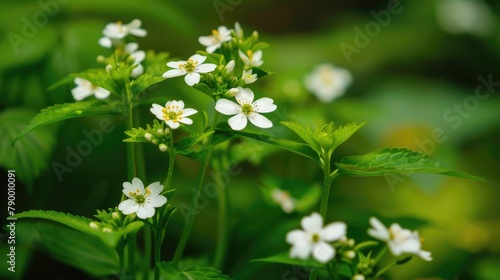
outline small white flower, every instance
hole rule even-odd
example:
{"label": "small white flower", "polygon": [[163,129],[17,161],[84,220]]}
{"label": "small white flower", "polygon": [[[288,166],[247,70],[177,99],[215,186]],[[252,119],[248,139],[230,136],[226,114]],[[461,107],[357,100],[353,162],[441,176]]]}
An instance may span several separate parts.
{"label": "small white flower", "polygon": [[252,71],[252,69],[251,69],[247,71],[245,70],[243,71],[242,78],[244,80],[245,84],[250,84],[256,81],[257,79],[257,74],[253,74]]}
{"label": "small white flower", "polygon": [[147,35],[147,31],[140,28],[141,24],[141,20],[135,19],[128,24],[123,24],[120,20],[116,23],[110,23],[104,28],[103,33],[106,36],[99,40],[99,44],[104,47],[109,48],[113,46],[113,45],[117,46],[122,44],[122,39],[129,35],[129,34],[140,37],[143,37]]}
{"label": "small white flower", "polygon": [[292,213],[295,207],[295,199],[291,196],[290,192],[281,190],[282,189],[274,188],[271,192],[271,196],[274,202],[280,205],[282,209],[285,213]]}
{"label": "small white flower", "polygon": [[436,13],[438,23],[444,31],[453,34],[460,34],[469,33],[478,36],[488,36],[494,33],[496,22],[495,14],[485,1],[477,0],[442,0],[437,2]]}
{"label": "small white flower", "polygon": [[135,64],[139,65],[135,68],[134,68],[131,74],[131,77],[136,78],[144,73],[144,67],[140,63],[144,60],[146,55],[144,51],[140,50],[136,50],[138,49],[138,44],[136,43],[127,43],[125,47],[125,51],[130,54],[130,55],[134,60],[133,64]]}
{"label": "small white flower", "polygon": [[176,68],[178,69],[173,69],[166,72],[162,75],[165,78],[170,78],[185,75],[185,82],[190,86],[192,86],[200,81],[200,73],[206,73],[214,71],[217,66],[218,65],[210,63],[202,64],[206,60],[206,56],[195,54],[186,61],[168,62],[167,65],[172,68]]}
{"label": "small white flower", "polygon": [[245,88],[238,87],[235,97],[238,103],[223,98],[219,99],[216,103],[215,109],[219,112],[225,115],[234,115],[233,117],[229,118],[228,123],[233,130],[241,130],[245,128],[248,120],[256,126],[262,128],[269,128],[273,125],[271,121],[258,113],[268,113],[274,111],[277,107],[271,98],[261,98],[253,102],[254,94],[252,90]]}
{"label": "small white flower", "polygon": [[245,64],[246,68],[258,67],[262,65],[263,63],[262,56],[262,52],[261,50],[257,51],[254,53],[250,50],[248,50],[245,55],[241,50],[238,50],[239,54],[240,57],[244,64]]}
{"label": "small white flower", "polygon": [[199,43],[205,46],[206,46],[206,50],[208,53],[212,53],[217,49],[221,47],[222,43],[226,42],[231,40],[231,34],[230,30],[226,27],[225,26],[221,26],[216,30],[212,30],[212,35],[208,36],[202,36],[198,38]]}
{"label": "small white flower", "polygon": [[110,91],[107,90],[103,88],[97,86],[93,84],[89,81],[82,78],[75,78],[74,81],[77,86],[71,90],[73,96],[75,100],[79,101],[82,100],[87,97],[93,95],[95,95],[96,98],[101,99],[105,99],[110,95]]}
{"label": "small white flower", "polygon": [[151,184],[145,188],[143,182],[138,178],[133,178],[132,183],[124,182],[122,191],[128,198],[127,200],[123,201],[118,205],[118,209],[126,215],[136,213],[139,218],[144,219],[152,217],[155,213],[155,208],[161,207],[167,202],[167,198],[159,193],[163,191],[164,186],[157,182]]}
{"label": "small white flower", "polygon": [[309,216],[304,217],[301,221],[302,230],[293,230],[288,233],[286,237],[287,243],[291,244],[290,257],[292,258],[307,259],[312,254],[316,260],[322,263],[326,263],[333,259],[335,255],[335,248],[327,242],[338,241],[346,235],[346,224],[342,222],[337,222],[331,223],[323,227],[323,220],[320,214],[316,213],[313,213]]}
{"label": "small white flower", "polygon": [[352,76],[347,70],[340,68],[335,67],[330,64],[326,63],[318,65],[314,68],[313,72],[306,76],[305,80],[305,84],[308,89],[314,94],[323,102],[329,102],[343,95],[347,87],[351,84],[352,80]]}
{"label": "small white flower", "polygon": [[427,261],[432,261],[431,253],[426,251],[421,250],[421,243],[419,235],[417,231],[410,232],[410,230],[401,228],[400,224],[393,223],[388,230],[376,217],[370,218],[370,223],[373,228],[368,229],[368,234],[374,238],[382,241],[386,242],[392,254],[396,256],[399,256],[405,253],[413,254],[418,256]]}
{"label": "small white flower", "polygon": [[150,108],[151,113],[152,113],[159,119],[165,121],[168,126],[173,129],[177,129],[180,125],[182,123],[190,126],[193,122],[190,118],[186,118],[198,112],[197,110],[190,108],[184,108],[184,102],[180,100],[178,101],[174,100],[166,103],[164,107],[158,104],[152,104],[152,108]]}

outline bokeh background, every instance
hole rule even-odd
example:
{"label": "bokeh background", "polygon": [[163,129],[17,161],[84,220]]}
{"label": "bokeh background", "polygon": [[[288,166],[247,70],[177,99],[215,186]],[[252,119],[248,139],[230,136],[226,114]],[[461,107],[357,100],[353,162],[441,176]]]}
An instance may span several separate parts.
{"label": "bokeh background", "polygon": [[[422,175],[409,177],[345,178],[333,183],[328,217],[330,221],[342,220],[349,225],[348,234],[360,241],[367,240],[368,217],[375,215],[385,221],[399,221],[403,227],[416,227],[425,239],[423,248],[432,252],[434,260],[429,263],[416,259],[391,271],[389,279],[500,279],[500,224],[499,213],[500,101],[500,31],[498,27],[500,6],[498,1],[433,0],[429,1],[303,1],[299,0],[129,1],[65,0],[29,1],[3,1],[0,5],[0,132],[0,166],[4,175],[9,168],[17,170],[16,212],[34,209],[54,210],[92,217],[96,210],[118,205],[122,182],[126,180],[126,154],[123,122],[114,119],[115,131],[105,135],[100,143],[59,181],[53,169],[54,162],[64,163],[69,150],[85,138],[81,131],[98,128],[99,118],[69,120],[42,128],[12,148],[9,141],[40,110],[50,105],[72,101],[71,84],[49,91],[49,86],[73,73],[97,66],[96,56],[108,53],[96,43],[107,22],[141,20],[149,36],[139,39],[140,49],[170,52],[171,57],[184,59],[203,47],[196,40],[221,24],[231,28],[237,20],[247,32],[258,30],[261,40],[271,44],[264,52],[264,67],[276,73],[258,81],[253,88],[258,95],[272,97],[279,106],[272,120],[300,120],[314,126],[333,120],[336,124],[369,121],[352,139],[337,149],[335,161],[346,155],[364,154],[387,145],[422,150],[449,167],[483,177],[486,183],[442,176]],[[300,218],[318,207],[287,215],[263,197],[262,185],[277,184],[284,188],[317,188],[322,176],[315,163],[277,149],[262,147],[254,156],[240,163],[238,175],[230,176],[228,189],[231,212],[230,246],[223,271],[236,279],[299,279],[301,274],[286,278],[288,266],[248,262],[253,259],[270,256],[288,249],[284,236],[288,230],[298,227]],[[94,279],[87,273],[77,269],[47,252],[36,230],[36,224],[19,222],[17,230],[18,277],[26,279]],[[353,83],[342,97],[328,104],[322,103],[304,87],[304,78],[316,65],[327,62],[352,72]],[[187,252],[193,263],[208,263],[212,259],[217,229],[217,199],[210,199],[207,207],[197,216]],[[147,94],[185,100],[192,107],[209,109],[207,97],[177,80],[166,80]],[[189,203],[197,164],[193,160],[179,158],[173,181],[177,189],[174,203]],[[168,158],[153,146],[145,146],[148,181],[163,180]],[[163,255],[168,259],[173,253],[183,222],[182,216],[177,214],[171,220]],[[491,83],[479,92],[487,97],[478,100],[475,89],[482,84],[480,77]],[[145,105],[142,117],[143,124],[153,121]],[[6,269],[1,269],[1,277],[13,277]],[[42,23],[30,29],[25,21]],[[2,239],[2,256],[6,252],[5,239]],[[389,11],[390,18],[376,18]],[[342,46],[354,51],[347,56]],[[53,6],[44,9],[40,3],[49,3]]]}

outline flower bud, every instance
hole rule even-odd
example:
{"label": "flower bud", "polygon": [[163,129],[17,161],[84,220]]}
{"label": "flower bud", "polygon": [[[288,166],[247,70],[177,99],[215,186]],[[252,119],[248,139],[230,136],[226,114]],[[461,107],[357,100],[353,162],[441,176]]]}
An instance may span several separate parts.
{"label": "flower bud", "polygon": [[164,134],[164,130],[162,129],[158,129],[157,132],[159,135],[163,135]]}
{"label": "flower bud", "polygon": [[120,221],[121,219],[121,217],[120,212],[113,212],[112,214],[112,218],[115,220]]}
{"label": "flower bud", "polygon": [[226,73],[230,73],[234,70],[235,64],[234,60],[231,60],[225,67],[225,71]]}
{"label": "flower bud", "polygon": [[107,69],[105,70],[109,73],[113,68],[112,65],[108,64],[105,69]]}
{"label": "flower bud", "polygon": [[169,129],[168,127],[164,129],[164,134],[166,135],[170,134],[170,127]]}
{"label": "flower bud", "polygon": [[254,31],[251,36],[251,39],[253,43],[256,43],[258,40],[259,36],[257,31]]}
{"label": "flower bud", "polygon": [[349,251],[344,252],[344,256],[349,259],[353,259],[357,256],[356,255],[355,251],[351,250],[347,250]]}
{"label": "flower bud", "polygon": [[101,230],[104,232],[109,233],[113,232],[113,229],[109,227],[105,227]]}
{"label": "flower bud", "polygon": [[95,230],[98,230],[99,228],[99,227],[97,222],[92,222],[89,224],[90,228],[91,228]]}
{"label": "flower bud", "polygon": [[166,152],[168,148],[166,144],[160,144],[159,147],[160,151],[165,152]]}
{"label": "flower bud", "polygon": [[98,57],[97,55],[97,62],[99,63],[103,63],[103,65],[106,61],[105,57],[103,55],[99,55]]}
{"label": "flower bud", "polygon": [[153,144],[158,145],[158,140],[157,139],[153,139],[152,142]]}
{"label": "flower bud", "polygon": [[365,280],[365,276],[361,274],[357,274],[353,276],[352,279],[353,280]]}
{"label": "flower bud", "polygon": [[147,141],[152,141],[152,134],[150,133],[145,133],[145,135],[144,136]]}
{"label": "flower bud", "polygon": [[224,81],[222,77],[217,77],[216,81],[218,84],[222,84]]}

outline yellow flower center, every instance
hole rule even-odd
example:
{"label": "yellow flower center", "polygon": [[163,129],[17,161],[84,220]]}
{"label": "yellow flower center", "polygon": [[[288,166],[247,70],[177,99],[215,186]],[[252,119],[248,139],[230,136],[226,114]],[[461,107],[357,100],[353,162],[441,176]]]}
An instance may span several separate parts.
{"label": "yellow flower center", "polygon": [[254,109],[252,105],[247,103],[248,104],[243,104],[241,108],[242,112],[246,115],[248,115],[252,113]]}
{"label": "yellow flower center", "polygon": [[149,188],[145,188],[144,193],[140,193],[142,192],[138,189],[137,189],[133,192],[129,192],[129,195],[132,196],[137,203],[142,204],[146,201],[146,197],[150,195],[151,192],[150,192]]}
{"label": "yellow flower center", "polygon": [[319,234],[316,233],[312,235],[311,238],[312,242],[314,243],[318,243],[321,239],[319,235]]}
{"label": "yellow flower center", "polygon": [[118,21],[117,24],[119,32],[122,32],[123,30],[123,22],[122,21]]}
{"label": "yellow flower center", "polygon": [[193,72],[195,69],[198,63],[198,61],[196,61],[190,58],[186,63],[182,64],[179,65],[179,68],[182,69],[183,69],[188,72]]}
{"label": "yellow flower center", "polygon": [[249,59],[251,62],[253,59],[253,52],[251,50],[247,50],[247,52],[246,52]]}
{"label": "yellow flower center", "polygon": [[163,117],[166,121],[172,120],[173,122],[177,122],[182,119],[182,111],[178,111],[180,107],[176,106],[167,106],[167,107],[162,109]]}
{"label": "yellow flower center", "polygon": [[213,31],[212,29],[212,33],[215,38],[219,38],[219,32],[218,31],[214,29]]}

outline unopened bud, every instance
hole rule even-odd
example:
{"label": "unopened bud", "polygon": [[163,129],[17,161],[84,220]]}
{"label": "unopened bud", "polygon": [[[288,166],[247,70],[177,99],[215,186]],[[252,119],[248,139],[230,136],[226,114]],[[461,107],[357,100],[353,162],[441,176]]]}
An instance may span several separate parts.
{"label": "unopened bud", "polygon": [[158,129],[157,132],[159,135],[163,135],[164,134],[164,130],[162,129]]}
{"label": "unopened bud", "polygon": [[115,220],[119,220],[117,221],[121,220],[121,217],[120,212],[113,212],[112,214],[112,218]]}
{"label": "unopened bud", "polygon": [[160,144],[159,147],[160,151],[165,152],[166,152],[168,148],[166,144]]}
{"label": "unopened bud", "polygon": [[113,68],[112,65],[108,64],[106,67],[106,71],[109,73]]}
{"label": "unopened bud", "polygon": [[226,73],[230,73],[234,70],[235,64],[234,60],[231,60],[225,67],[225,69]]}
{"label": "unopened bud", "polygon": [[150,133],[145,133],[144,136],[147,141],[152,141],[152,134]]}
{"label": "unopened bud", "polygon": [[251,36],[252,42],[255,43],[258,41],[259,36],[257,31],[254,31]]}
{"label": "unopened bud", "polygon": [[101,55],[100,55],[98,56],[97,57],[97,62],[99,63],[103,63],[103,65],[106,61],[105,57]]}
{"label": "unopened bud", "polygon": [[353,276],[352,279],[353,280],[365,280],[365,276],[362,274],[357,274]]}
{"label": "unopened bud", "polygon": [[113,229],[109,227],[105,227],[101,230],[104,232],[109,233],[113,232]]}
{"label": "unopened bud", "polygon": [[158,145],[158,140],[157,139],[153,139],[152,142],[153,144]]}
{"label": "unopened bud", "polygon": [[351,250],[347,250],[349,251],[344,252],[344,256],[349,259],[353,259],[357,256],[356,255],[355,251]]}
{"label": "unopened bud", "polygon": [[99,228],[98,224],[96,222],[92,222],[89,224],[90,228],[91,228],[95,230],[98,230]]}
{"label": "unopened bud", "polygon": [[169,129],[168,127],[164,129],[164,134],[166,135],[170,134],[170,127]]}

